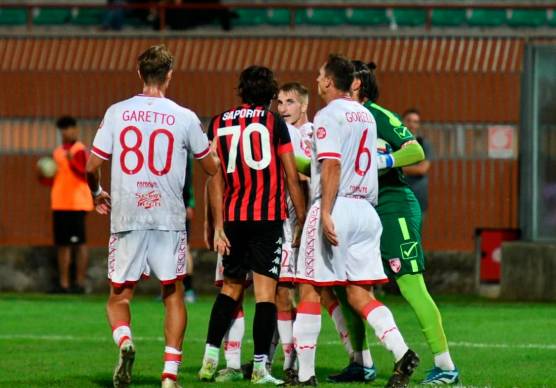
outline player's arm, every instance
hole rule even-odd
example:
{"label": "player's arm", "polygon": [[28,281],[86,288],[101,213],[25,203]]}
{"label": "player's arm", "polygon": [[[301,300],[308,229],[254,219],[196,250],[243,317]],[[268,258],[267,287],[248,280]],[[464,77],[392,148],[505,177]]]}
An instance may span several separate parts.
{"label": "player's arm", "polygon": [[323,232],[328,241],[335,246],[339,243],[332,220],[331,215],[339,186],[341,171],[341,162],[337,159],[323,159],[321,163],[321,220],[323,227]]}
{"label": "player's arm", "polygon": [[100,185],[101,167],[104,161],[104,160],[97,156],[93,153],[89,158],[86,166],[87,182],[93,196],[96,210],[100,214],[107,214],[111,211],[110,195],[105,191],[104,191]]}
{"label": "player's arm", "polygon": [[213,237],[214,244],[213,249],[221,255],[228,254],[231,246],[224,231],[223,212],[223,197],[224,181],[221,168],[219,168],[216,173],[216,174],[210,177],[207,182],[207,187],[210,206],[210,211],[212,214],[212,220],[214,228],[214,239]]}
{"label": "player's arm", "polygon": [[425,155],[422,146],[415,140],[411,140],[402,144],[400,149],[392,153],[379,155],[378,162],[378,169],[387,168],[393,168],[409,166],[424,161]]}
{"label": "player's arm", "polygon": [[287,188],[296,213],[297,223],[292,246],[296,247],[299,246],[302,228],[305,221],[306,207],[306,201],[300,183],[295,161],[293,156],[293,152],[280,153],[280,158],[285,172]]}
{"label": "player's arm", "polygon": [[87,159],[86,170],[87,182],[93,196],[96,210],[100,214],[108,214],[111,209],[111,200],[110,196],[100,185],[101,167],[104,161],[111,157],[113,146],[113,137],[111,121],[113,109],[112,107],[107,110],[94,138],[90,157]]}
{"label": "player's arm", "polygon": [[213,250],[214,236],[214,224],[212,215],[211,206],[208,194],[208,190],[209,182],[207,181],[204,188],[204,199],[205,207],[204,211],[205,215],[204,228],[204,237],[205,243],[208,249]]}
{"label": "player's arm", "polygon": [[405,175],[410,176],[422,176],[427,174],[430,168],[430,161],[429,161],[425,159],[418,163],[414,165],[403,167],[403,171]]}

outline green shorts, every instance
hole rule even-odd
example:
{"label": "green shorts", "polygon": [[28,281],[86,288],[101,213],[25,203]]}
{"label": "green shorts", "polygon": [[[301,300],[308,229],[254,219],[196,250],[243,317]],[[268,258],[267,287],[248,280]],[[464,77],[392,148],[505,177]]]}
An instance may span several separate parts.
{"label": "green shorts", "polygon": [[389,278],[393,278],[408,274],[414,274],[423,272],[425,268],[425,263],[421,235],[421,217],[419,213],[405,214],[392,214],[380,215],[383,228],[380,248],[385,272]]}

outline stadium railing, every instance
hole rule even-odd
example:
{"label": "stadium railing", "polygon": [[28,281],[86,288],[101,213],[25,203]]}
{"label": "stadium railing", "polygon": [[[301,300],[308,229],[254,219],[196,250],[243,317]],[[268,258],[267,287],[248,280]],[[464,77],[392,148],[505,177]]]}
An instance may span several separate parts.
{"label": "stadium railing", "polygon": [[[10,26],[23,24],[24,17],[29,31],[36,25],[48,25],[70,23],[77,25],[92,25],[99,17],[94,11],[103,11],[121,9],[127,11],[143,10],[155,13],[158,29],[162,31],[166,29],[169,12],[181,10],[198,11],[234,11],[239,19],[234,25],[255,25],[264,24],[288,27],[293,30],[299,24],[309,25],[332,26],[337,25],[370,26],[388,24],[398,26],[419,27],[423,26],[427,30],[434,26],[443,27],[463,26],[494,27],[504,25],[512,27],[556,27],[556,3],[537,3],[501,2],[464,4],[466,3],[420,4],[415,2],[353,3],[349,2],[296,4],[286,2],[280,3],[262,3],[242,2],[221,4],[215,3],[190,3],[172,4],[155,2],[138,4],[117,3],[111,4],[88,4],[35,2],[22,4],[15,3],[0,3],[0,25]],[[78,16],[81,10],[86,11],[83,20]],[[41,16],[40,10],[48,11],[46,16]],[[362,24],[362,19],[369,22]],[[267,14],[260,13],[266,10]]]}

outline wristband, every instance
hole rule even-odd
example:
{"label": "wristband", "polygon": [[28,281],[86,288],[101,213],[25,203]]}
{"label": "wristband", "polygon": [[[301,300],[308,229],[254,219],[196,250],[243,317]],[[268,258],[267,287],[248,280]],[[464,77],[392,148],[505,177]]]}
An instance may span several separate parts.
{"label": "wristband", "polygon": [[93,197],[97,197],[101,194],[103,190],[100,184],[99,183],[97,190],[94,192],[92,192]]}
{"label": "wristband", "polygon": [[388,168],[392,168],[394,164],[394,157],[390,154],[379,154],[377,158],[377,165],[379,170]]}

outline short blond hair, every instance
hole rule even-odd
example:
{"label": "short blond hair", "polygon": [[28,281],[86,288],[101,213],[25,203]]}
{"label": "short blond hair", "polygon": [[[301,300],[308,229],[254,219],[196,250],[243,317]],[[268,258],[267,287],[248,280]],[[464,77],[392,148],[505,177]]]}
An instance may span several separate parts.
{"label": "short blond hair", "polygon": [[172,70],[174,58],[166,46],[161,44],[159,45],[152,46],[143,52],[138,58],[138,66],[139,72],[146,85],[162,85],[166,80],[167,74]]}
{"label": "short blond hair", "polygon": [[296,92],[300,98],[300,102],[303,104],[307,104],[308,103],[309,95],[308,90],[305,86],[298,82],[289,82],[291,83],[286,83],[282,85],[278,90],[287,93],[292,92]]}

